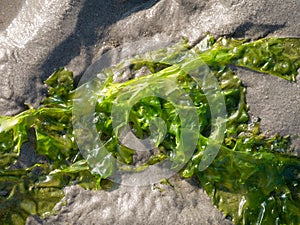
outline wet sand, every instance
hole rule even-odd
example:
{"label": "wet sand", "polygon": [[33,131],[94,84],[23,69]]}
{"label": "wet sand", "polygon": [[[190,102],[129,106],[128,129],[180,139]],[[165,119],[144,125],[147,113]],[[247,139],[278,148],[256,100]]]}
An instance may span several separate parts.
{"label": "wet sand", "polygon": [[24,0],[1,0],[0,3],[0,32],[6,29],[6,28],[11,22],[15,17],[21,8],[23,3],[26,1]]}

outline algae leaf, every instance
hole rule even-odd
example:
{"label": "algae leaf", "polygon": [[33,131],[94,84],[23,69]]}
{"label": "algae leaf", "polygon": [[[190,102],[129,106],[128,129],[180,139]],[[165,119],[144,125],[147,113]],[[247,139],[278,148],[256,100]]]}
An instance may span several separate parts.
{"label": "algae leaf", "polygon": [[[99,90],[95,93],[89,93],[91,98],[97,98],[95,111],[96,125],[100,137],[109,150],[108,155],[99,155],[104,160],[102,174],[96,174],[80,153],[74,135],[72,124],[72,110],[75,90],[73,86],[73,76],[71,72],[63,69],[56,70],[45,82],[48,87],[48,95],[37,109],[31,108],[13,117],[0,116],[0,224],[24,224],[28,215],[37,215],[41,216],[50,211],[63,195],[63,186],[77,184],[89,189],[100,189],[100,180],[110,177],[116,168],[112,161],[112,156],[128,164],[135,163],[133,151],[119,144],[112,128],[111,111],[113,103],[121,90],[125,90],[137,80],[141,84],[159,79],[172,79],[188,94],[197,110],[200,124],[198,143],[189,162],[181,172],[182,177],[197,176],[201,184],[221,211],[236,224],[300,224],[299,205],[300,192],[299,188],[300,158],[288,154],[289,137],[266,137],[259,132],[259,122],[250,121],[245,100],[245,89],[240,80],[227,65],[235,65],[270,74],[289,80],[295,80],[300,63],[300,38],[266,38],[250,42],[225,38],[215,39],[209,35],[195,47],[190,47],[186,40],[170,48],[160,50],[128,60],[131,73],[135,74],[145,66],[149,71],[147,75],[120,83],[113,80],[115,70],[122,71],[128,64],[121,64],[101,72],[106,75],[105,88]],[[179,147],[178,143],[181,125],[181,121],[176,115],[176,107],[160,97],[150,97],[143,99],[132,107],[129,118],[131,128],[138,137],[142,138],[150,135],[151,126],[150,122],[159,117],[165,121],[167,130],[163,140],[161,136],[157,136],[158,153],[152,155],[143,167],[170,158],[176,167],[185,155],[185,149]],[[199,170],[199,165],[211,131],[211,122],[210,108],[203,91],[186,71],[201,66],[196,63],[189,64],[190,60],[196,62],[198,58],[207,64],[217,79],[225,101],[227,113],[225,137],[219,153],[211,165],[206,170]],[[97,85],[97,81],[93,81],[93,85]],[[187,65],[186,70],[181,69]]]}

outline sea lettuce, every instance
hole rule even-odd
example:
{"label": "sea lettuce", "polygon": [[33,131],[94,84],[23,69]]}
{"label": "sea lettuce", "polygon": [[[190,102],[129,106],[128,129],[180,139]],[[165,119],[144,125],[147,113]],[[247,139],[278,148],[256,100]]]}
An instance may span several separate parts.
{"label": "sea lettuce", "polygon": [[[135,159],[135,152],[120,144],[114,132],[111,113],[113,104],[119,95],[126,95],[134,84],[155,84],[159,81],[172,80],[190,97],[195,107],[199,121],[198,141],[191,158],[187,158],[185,150],[179,143],[182,120],[176,115],[177,109],[185,107],[180,105],[175,106],[165,99],[155,96],[144,98],[132,106],[128,120],[135,135],[141,139],[150,135],[156,130],[156,150],[140,168],[146,167],[169,158],[175,167],[181,163],[183,159],[189,162],[179,172],[184,177],[197,176],[200,184],[212,198],[215,205],[236,224],[299,224],[300,194],[300,158],[289,154],[289,137],[276,136],[266,137],[259,130],[259,122],[249,118],[245,97],[246,89],[236,74],[231,70],[231,66],[241,66],[260,72],[271,74],[290,81],[295,81],[300,64],[300,38],[265,38],[255,41],[238,40],[223,37],[217,40],[209,35],[196,45],[191,47],[185,39],[177,45],[138,56],[102,71],[106,78],[97,91],[85,94],[91,99],[95,99],[95,122],[99,137],[106,145],[108,152],[99,156],[103,161],[100,173],[96,173],[79,150],[72,125],[74,101],[78,99],[75,88],[72,72],[61,68],[52,74],[45,82],[48,88],[48,94],[37,109],[28,106],[28,110],[14,116],[0,116],[0,224],[24,224],[28,215],[47,215],[63,196],[63,186],[78,184],[87,189],[101,189],[101,181],[113,175],[115,168],[113,157],[126,164],[139,164]],[[204,149],[208,144],[212,126],[211,110],[205,93],[188,72],[202,67],[204,63],[208,66],[219,85],[226,107],[226,131],[219,152],[209,167],[201,170],[199,165],[204,156]],[[121,74],[129,69],[133,79],[117,82],[116,71]],[[146,68],[148,74],[139,77],[135,75]],[[162,118],[167,126],[160,129],[161,125],[157,117]],[[100,85],[99,81],[93,79],[87,85]],[[187,123],[192,124],[196,122],[187,119]]]}

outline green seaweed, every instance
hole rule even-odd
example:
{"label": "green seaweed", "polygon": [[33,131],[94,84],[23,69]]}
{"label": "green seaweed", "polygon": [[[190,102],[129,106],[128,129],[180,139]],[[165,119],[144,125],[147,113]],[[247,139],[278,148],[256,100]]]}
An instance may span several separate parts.
{"label": "green seaweed", "polygon": [[[186,161],[186,166],[179,171],[183,177],[197,176],[201,185],[212,198],[215,205],[236,224],[299,224],[300,193],[299,184],[300,158],[289,154],[289,137],[275,136],[267,137],[259,132],[259,121],[254,121],[249,118],[245,95],[246,89],[236,74],[230,69],[229,65],[245,67],[260,72],[271,74],[290,81],[295,81],[300,64],[300,38],[265,38],[255,41],[236,40],[229,38],[215,39],[209,35],[196,46],[189,46],[186,40],[174,46],[129,59],[125,62],[102,71],[106,78],[103,82],[95,79],[75,89],[73,85],[73,73],[64,69],[59,69],[48,78],[45,82],[48,87],[48,95],[37,109],[31,107],[17,116],[0,116],[0,224],[24,224],[28,215],[46,216],[63,196],[63,188],[69,185],[78,184],[87,189],[99,189],[101,180],[111,177],[116,169],[115,158],[127,165],[134,165],[134,151],[120,144],[113,128],[112,113],[113,104],[120,99],[127,99],[119,106],[120,111],[127,109],[128,105],[132,106],[126,122],[130,124],[132,130],[137,137],[142,139],[150,135],[154,138],[156,151],[139,169],[143,169],[152,164],[170,159],[174,169]],[[87,161],[80,153],[72,124],[72,120],[80,124],[79,118],[73,118],[74,102],[79,101],[83,106],[94,99],[95,103],[95,126],[101,142],[105,143],[106,151],[97,156],[97,161],[102,160],[97,172],[92,161]],[[220,92],[225,102],[227,116],[223,122],[213,120],[207,96],[191,74],[195,71],[201,72],[207,65],[220,86]],[[190,116],[185,116],[185,121],[177,115],[179,109],[189,115],[193,112],[188,106],[189,100],[181,97],[179,90],[169,93],[186,104],[174,104],[160,96],[144,97],[137,102],[131,98],[133,88],[135,92],[145,91],[145,96],[149,94],[144,87],[152,86],[152,93],[158,93],[160,81],[162,85],[175,84],[189,96],[193,103],[199,124]],[[226,130],[222,144],[215,159],[208,167],[203,169],[199,164],[206,154],[204,150],[208,144],[213,122],[226,124]],[[192,158],[187,153],[187,145],[180,142],[182,123],[197,127],[199,131],[196,145],[192,152]],[[116,70],[120,74],[129,68],[132,75],[147,67],[147,75],[120,83],[113,80]],[[87,92],[83,101],[76,91],[81,88]],[[195,135],[185,135],[187,143],[194,141]],[[85,135],[89,135],[89,131],[78,129]],[[158,117],[164,120],[166,126],[162,126]],[[92,86],[101,87],[97,89],[87,88]]]}

